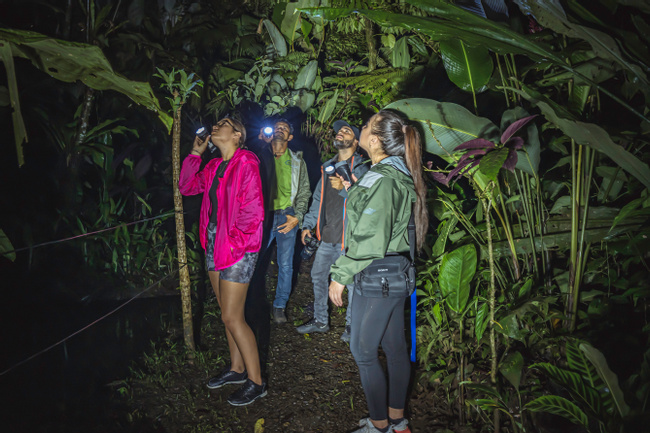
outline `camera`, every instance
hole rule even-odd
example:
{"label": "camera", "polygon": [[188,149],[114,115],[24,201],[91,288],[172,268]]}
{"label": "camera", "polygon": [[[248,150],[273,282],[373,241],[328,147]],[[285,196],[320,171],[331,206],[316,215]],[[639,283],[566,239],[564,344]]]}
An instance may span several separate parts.
{"label": "camera", "polygon": [[[201,141],[202,143],[210,134],[210,132],[208,128],[202,126],[198,129],[196,130],[195,134]],[[208,143],[208,147],[211,153],[214,153],[217,149],[215,145],[213,144],[211,140],[209,140]]]}
{"label": "camera", "polygon": [[314,236],[305,238],[305,244],[301,253],[301,258],[304,260],[308,260],[314,253],[320,245],[321,241]]}

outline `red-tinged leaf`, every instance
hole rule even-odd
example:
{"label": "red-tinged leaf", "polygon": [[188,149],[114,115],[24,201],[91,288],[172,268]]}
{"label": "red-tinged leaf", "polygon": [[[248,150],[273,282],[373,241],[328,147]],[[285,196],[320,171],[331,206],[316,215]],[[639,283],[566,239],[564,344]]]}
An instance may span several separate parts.
{"label": "red-tinged leaf", "polygon": [[505,130],[501,137],[501,143],[505,143],[520,129],[530,121],[538,115],[533,115],[518,120],[514,122],[509,126]]}
{"label": "red-tinged leaf", "polygon": [[456,151],[470,149],[488,149],[486,148],[492,149],[496,146],[494,143],[486,139],[482,138],[478,138],[476,139],[470,140],[461,144],[454,149]]}
{"label": "red-tinged leaf", "polygon": [[519,137],[513,137],[508,141],[507,146],[510,149],[518,150],[522,148],[523,148],[524,142],[523,138]]}
{"label": "red-tinged leaf", "polygon": [[463,161],[459,161],[457,165],[449,174],[449,179],[451,179],[462,174],[461,172],[469,165],[474,162],[476,161],[473,160],[467,159]]}
{"label": "red-tinged leaf", "polygon": [[514,170],[518,160],[518,156],[516,150],[510,149],[509,153],[503,165],[503,168],[508,170],[512,172],[514,172]]}
{"label": "red-tinged leaf", "polygon": [[429,173],[434,180],[445,185],[445,186],[449,186],[449,181],[450,179],[442,173],[438,172],[429,172]]}

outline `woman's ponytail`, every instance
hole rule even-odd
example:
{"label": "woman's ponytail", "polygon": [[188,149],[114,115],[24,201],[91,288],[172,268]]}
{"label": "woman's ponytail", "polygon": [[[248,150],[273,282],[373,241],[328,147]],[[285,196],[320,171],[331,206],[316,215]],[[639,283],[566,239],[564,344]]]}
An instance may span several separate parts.
{"label": "woman's ponytail", "polygon": [[417,198],[413,209],[415,222],[416,234],[416,244],[418,250],[422,248],[428,227],[428,212],[426,200],[427,187],[423,177],[422,166],[422,156],[420,135],[416,129],[408,124],[404,124],[402,128],[404,135],[404,143],[405,149],[404,158],[408,168],[411,173]]}

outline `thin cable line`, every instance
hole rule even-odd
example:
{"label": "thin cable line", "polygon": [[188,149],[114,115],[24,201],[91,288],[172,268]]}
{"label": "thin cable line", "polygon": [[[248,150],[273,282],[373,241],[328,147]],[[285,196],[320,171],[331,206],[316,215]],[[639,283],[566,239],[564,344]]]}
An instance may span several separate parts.
{"label": "thin cable line", "polygon": [[82,332],[121,309],[160,283],[164,280],[177,273],[183,267],[188,265],[184,264],[178,269],[173,271],[160,279],[145,289],[114,309],[97,319],[66,337],[59,341],[40,351],[17,363],[0,373],[0,376],[2,376],[18,367],[43,354],[49,351],[55,347],[63,343]]}
{"label": "thin cable line", "polygon": [[[8,251],[2,252],[2,256],[3,255],[30,250],[35,248],[64,242],[80,238],[105,232],[145,222],[170,216],[175,214],[175,211],[161,215],[127,223],[121,223],[115,226],[100,230],[86,233],[70,237],[52,241],[45,242],[31,246],[27,247],[23,247]],[[186,210],[183,214],[189,213]]]}

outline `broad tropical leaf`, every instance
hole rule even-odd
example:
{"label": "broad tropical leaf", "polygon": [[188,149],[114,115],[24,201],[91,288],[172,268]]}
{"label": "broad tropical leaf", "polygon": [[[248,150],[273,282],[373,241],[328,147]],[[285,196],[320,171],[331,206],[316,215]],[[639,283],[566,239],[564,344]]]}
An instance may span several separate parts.
{"label": "broad tropical leaf", "polygon": [[505,163],[509,153],[509,149],[504,147],[499,149],[488,152],[485,156],[482,157],[479,166],[479,170],[489,179],[496,181],[498,173]]}
{"label": "broad tropical leaf", "polygon": [[312,60],[301,69],[296,79],[294,86],[294,90],[298,90],[302,89],[307,90],[311,90],[316,78],[318,71],[318,60]]}
{"label": "broad tropical leaf", "polygon": [[287,49],[286,42],[283,36],[273,22],[267,19],[263,19],[263,23],[269,33],[274,47],[277,53],[281,57],[287,56]]}
{"label": "broad tropical leaf", "polygon": [[[518,130],[517,135],[523,138],[524,146],[523,150],[516,150],[517,162],[515,168],[522,170],[533,176],[537,173],[540,161],[541,148],[537,126],[533,123],[528,123],[525,128]],[[500,123],[500,127],[502,131],[506,131],[510,126],[519,120],[524,118],[530,116],[526,110],[519,106],[512,109],[506,110],[502,115]]]}
{"label": "broad tropical leaf", "polygon": [[624,399],[623,393],[619,385],[617,375],[610,370],[603,354],[592,346],[587,343],[581,343],[579,346],[580,349],[594,366],[599,376],[605,384],[606,389],[613,400],[621,417],[625,417],[629,412],[630,410]]}
{"label": "broad tropical leaf", "polygon": [[402,112],[411,120],[421,124],[421,128],[424,133],[423,137],[425,148],[428,152],[438,155],[451,157],[457,147],[466,142],[477,138],[496,139],[499,134],[498,128],[489,120],[475,115],[460,105],[421,98],[413,98],[400,100],[390,104],[386,108]]}
{"label": "broad tropical leaf", "polygon": [[391,53],[391,62],[393,67],[398,68],[408,68],[410,65],[411,57],[409,52],[408,43],[408,36],[405,36],[396,41],[395,45]]}
{"label": "broad tropical leaf", "polygon": [[593,415],[601,415],[603,404],[597,389],[591,386],[585,381],[584,381],[579,373],[574,372],[562,369],[548,363],[537,363],[529,367],[534,368],[544,371],[547,376],[560,385],[567,389],[571,393],[573,397],[585,403]]}
{"label": "broad tropical leaf", "polygon": [[328,101],[324,104],[319,113],[318,120],[320,123],[324,123],[328,121],[333,113],[337,103],[338,97],[338,89],[336,89],[334,93]]}
{"label": "broad tropical leaf", "polygon": [[500,362],[499,370],[504,377],[518,390],[520,385],[524,361],[523,357],[520,352],[516,351],[509,354]]}
{"label": "broad tropical leaf", "polygon": [[552,395],[540,397],[526,404],[525,409],[535,412],[546,412],[564,417],[575,424],[581,425],[587,428],[588,426],[588,419],[585,413],[580,408],[570,401],[562,397]]}
{"label": "broad tropical leaf", "polygon": [[577,24],[568,19],[559,1],[546,1],[542,2],[534,0],[514,0],[524,13],[533,15],[538,22],[545,28],[549,28],[559,33],[570,37],[577,38],[587,41],[598,56],[602,58],[614,61],[630,73],[636,76],[638,80],[642,82],[647,90],[649,83],[647,77],[640,66],[629,62],[621,52],[615,40],[610,36],[598,30]]}
{"label": "broad tropical leaf", "polygon": [[494,68],[493,61],[488,49],[482,46],[478,47],[471,46],[459,39],[455,39],[440,42],[440,51],[445,68],[448,76],[451,81],[463,90],[473,94],[480,93],[486,90]]}
{"label": "broad tropical leaf", "polygon": [[470,283],[476,271],[477,259],[476,248],[471,244],[461,247],[445,255],[442,260],[440,265],[439,284],[442,294],[448,306],[454,311],[458,313],[462,313],[466,306],[469,298],[470,288]]}
{"label": "broad tropical leaf", "polygon": [[521,95],[526,99],[537,106],[542,112],[546,118],[579,144],[586,145],[605,154],[626,171],[635,177],[647,187],[650,188],[650,167],[619,145],[615,144],[607,132],[599,126],[594,124],[570,120],[570,118],[560,116],[556,111],[556,107],[552,107],[549,100],[543,101],[541,96],[536,94],[531,90],[524,87],[525,90],[511,89]]}

